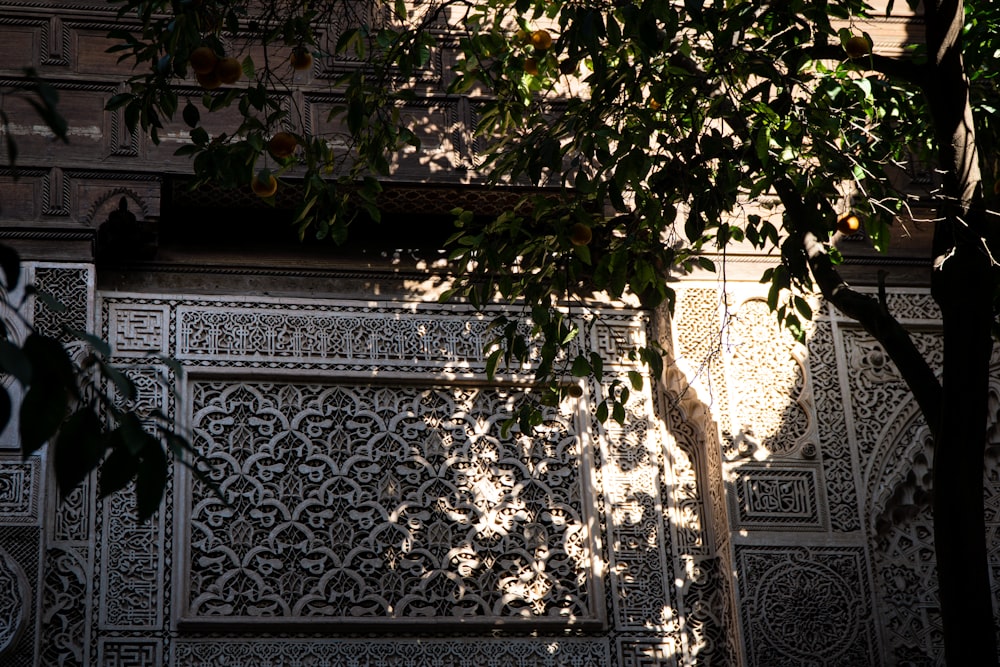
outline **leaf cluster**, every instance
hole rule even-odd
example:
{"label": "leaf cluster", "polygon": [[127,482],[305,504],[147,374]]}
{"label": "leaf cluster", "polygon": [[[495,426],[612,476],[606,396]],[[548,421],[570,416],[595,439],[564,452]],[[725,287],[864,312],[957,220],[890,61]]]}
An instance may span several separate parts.
{"label": "leaf cluster", "polygon": [[[177,91],[195,47],[240,49],[248,82],[190,99],[183,107],[192,142],[178,151],[192,156],[198,179],[242,187],[261,166],[281,177],[301,179],[305,192],[294,216],[300,233],[343,240],[353,219],[378,220],[377,193],[406,153],[420,148],[420,122],[402,113],[406,103],[435,92],[425,69],[445,50],[455,55],[446,94],[469,97],[478,112],[474,139],[482,149],[474,173],[498,187],[531,184],[540,192],[490,220],[459,210],[449,248],[456,281],[447,295],[481,307],[497,298],[523,304],[524,321],[486,350],[493,370],[500,361],[537,364],[536,380],[560,397],[559,373],[571,371],[574,358],[558,309],[594,294],[616,299],[634,296],[647,308],[672,301],[669,277],[697,270],[715,270],[715,258],[734,252],[772,253],[778,266],[764,272],[771,308],[800,337],[812,312],[805,297],[814,285],[802,239],[816,237],[836,262],[835,221],[849,210],[863,220],[865,237],[878,251],[887,249],[893,222],[913,204],[935,203],[934,181],[923,195],[913,193],[914,175],[925,170],[936,149],[924,84],[927,56],[918,45],[899,57],[870,52],[874,40],[860,28],[873,11],[863,0],[791,0],[780,2],[633,0],[589,3],[498,0],[376,4],[370,13],[339,2],[176,3],[123,0],[122,17],[136,22],[117,33],[119,52],[147,70],[130,79],[130,90],[111,101],[125,109],[126,120],[157,138],[157,128],[181,106]],[[996,69],[998,11],[991,2],[969,1],[963,35],[975,121],[982,140],[987,188],[996,183]],[[293,102],[298,80],[282,53],[305,48],[325,74],[331,102],[324,124],[308,124]],[[295,134],[299,151],[291,158],[275,158],[267,153],[267,138],[280,128]],[[201,124],[202,112],[236,113],[231,131],[212,136]]]}
{"label": "leaf cluster", "polygon": [[[0,312],[6,312],[14,321],[0,319],[0,373],[13,379],[21,389],[17,406],[12,383],[0,389],[0,432],[12,422],[14,408],[18,409],[18,431],[23,457],[29,457],[48,443],[60,495],[65,498],[94,471],[98,470],[98,493],[101,498],[133,485],[138,519],[146,520],[158,510],[166,484],[169,462],[167,450],[201,475],[201,471],[193,465],[195,452],[187,439],[178,433],[166,415],[157,409],[141,415],[134,407],[137,396],[136,386],[126,374],[108,363],[111,351],[107,343],[90,333],[65,329],[66,336],[76,341],[74,354],[59,340],[35,331],[20,314],[27,303],[24,299],[14,302],[10,297],[20,286],[21,265],[16,251],[0,244],[0,268],[4,277],[0,290]],[[20,291],[59,312],[65,308],[50,296],[26,286]]]}

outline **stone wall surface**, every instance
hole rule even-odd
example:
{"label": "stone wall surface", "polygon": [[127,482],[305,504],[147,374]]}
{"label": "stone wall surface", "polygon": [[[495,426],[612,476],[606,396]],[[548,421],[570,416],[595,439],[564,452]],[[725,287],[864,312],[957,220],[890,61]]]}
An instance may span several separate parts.
{"label": "stone wall surface", "polygon": [[[795,343],[762,312],[758,285],[691,283],[682,286],[673,321],[641,312],[606,308],[590,311],[584,345],[612,357],[652,335],[673,343],[675,358],[662,379],[631,400],[624,425],[598,423],[592,413],[602,388],[551,411],[535,436],[503,431],[502,422],[523,391],[516,374],[499,384],[487,382],[478,346],[490,314],[420,301],[333,300],[93,291],[93,267],[55,263],[30,266],[33,279],[72,307],[56,317],[35,304],[35,325],[56,334],[60,318],[93,324],[139,388],[135,410],[162,410],[183,423],[212,467],[204,479],[176,463],[162,511],[148,523],[135,522],[129,494],[96,499],[93,480],[64,501],[54,497],[42,454],[22,462],[12,449],[1,461],[0,582],[17,603],[3,608],[0,655],[14,664],[116,665],[269,664],[392,665],[434,659],[434,664],[613,665],[877,665],[940,664],[928,498],[929,440],[916,408],[880,349],[856,325],[819,305],[805,344]],[[923,351],[937,359],[936,310],[924,290],[904,289],[891,296],[891,308],[914,326]],[[996,533],[996,466],[988,466],[990,527]],[[149,352],[179,359],[185,372],[178,376]]]}
{"label": "stone wall surface", "polygon": [[[580,312],[587,332],[578,345],[605,354],[611,378],[635,369],[621,353],[653,337],[671,353],[663,378],[649,378],[628,402],[624,424],[597,421],[602,386],[587,386],[583,396],[551,410],[534,436],[503,427],[531,377],[525,368],[489,382],[482,354],[491,313],[434,304],[430,274],[390,263],[320,261],[304,252],[281,260],[223,249],[208,259],[164,254],[143,269],[94,265],[97,228],[123,202],[142,224],[169,226],[175,176],[187,173],[187,162],[171,156],[180,136],[173,127],[160,149],[125,128],[121,113],[102,111],[126,75],[104,51],[115,12],[102,2],[0,2],[0,86],[25,86],[20,68],[33,65],[59,90],[72,129],[70,145],[58,146],[13,97],[6,108],[23,157],[18,172],[0,168],[0,242],[16,246],[28,261],[26,278],[68,307],[60,314],[29,298],[28,315],[36,328],[75,346],[62,325],[101,334],[139,390],[133,409],[165,412],[184,428],[211,466],[202,477],[175,460],[162,509],[151,521],[137,524],[128,492],[98,499],[93,477],[67,498],[58,498],[45,452],[22,461],[14,429],[0,433],[0,664],[16,667],[71,665],[103,667],[484,665],[629,667],[941,664],[929,511],[930,435],[886,354],[861,329],[817,300],[805,344],[778,330],[757,283],[685,280],[674,317],[605,304]],[[426,119],[425,154],[398,164],[398,180],[454,185],[442,196],[425,189],[396,189],[383,204],[402,216],[434,214],[458,195],[487,208],[501,206],[494,193],[471,187],[480,147],[470,139],[477,104],[443,95],[451,56],[444,50],[431,59],[412,113]],[[889,308],[912,329],[921,350],[938,364],[937,312],[925,288],[892,288]],[[995,594],[1000,601],[1000,505],[996,425],[986,465]],[[335,99],[325,90],[330,74],[317,64],[291,91],[314,124]],[[245,194],[188,194],[187,206],[244,206]],[[994,416],[1000,408],[1000,381],[991,387]],[[177,375],[158,355],[175,358],[185,372]],[[907,280],[926,267],[907,263]]]}

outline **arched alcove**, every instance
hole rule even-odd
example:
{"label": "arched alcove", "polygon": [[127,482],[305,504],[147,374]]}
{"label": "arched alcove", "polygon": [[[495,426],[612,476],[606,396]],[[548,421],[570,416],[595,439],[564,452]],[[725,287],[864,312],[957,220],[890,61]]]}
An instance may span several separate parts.
{"label": "arched alcove", "polygon": [[[865,473],[866,502],[864,507],[875,586],[877,610],[887,666],[944,666],[931,508],[933,452],[933,437],[915,402],[908,400],[897,409],[882,432],[881,443]],[[985,451],[985,509],[991,567],[991,583],[995,608],[1000,607],[1000,414],[1000,364],[993,364],[990,391],[989,439]]]}

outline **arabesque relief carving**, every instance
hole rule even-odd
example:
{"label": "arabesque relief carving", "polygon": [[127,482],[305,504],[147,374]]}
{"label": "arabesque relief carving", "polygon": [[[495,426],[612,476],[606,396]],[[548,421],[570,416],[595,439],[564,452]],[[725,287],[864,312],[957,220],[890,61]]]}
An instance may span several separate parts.
{"label": "arabesque relief carving", "polygon": [[435,619],[439,621],[548,620],[567,622],[596,618],[581,468],[585,463],[572,419],[553,411],[533,437],[503,431],[504,417],[519,399],[518,392],[496,388],[376,386],[195,381],[191,388],[194,440],[212,466],[209,476],[223,494],[220,500],[200,481],[191,481],[186,614],[191,619]]}

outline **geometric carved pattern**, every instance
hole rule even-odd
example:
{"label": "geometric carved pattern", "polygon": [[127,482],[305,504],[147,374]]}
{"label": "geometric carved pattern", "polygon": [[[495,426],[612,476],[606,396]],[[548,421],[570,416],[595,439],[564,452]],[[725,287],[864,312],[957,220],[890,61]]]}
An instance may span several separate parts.
{"label": "geometric carved pattern", "polygon": [[89,540],[91,535],[92,518],[90,503],[93,484],[90,478],[86,478],[82,483],[66,496],[59,499],[52,527],[52,533],[55,540],[70,542],[84,542]]}
{"label": "geometric carved pattern", "polygon": [[0,657],[6,654],[12,653],[18,642],[20,636],[25,627],[25,623],[32,599],[31,590],[23,571],[16,561],[4,550],[0,547]]}
{"label": "geometric carved pattern", "polygon": [[519,392],[493,388],[244,383],[197,381],[190,387],[194,442],[212,466],[210,473],[229,505],[222,503],[204,483],[190,482],[190,534],[185,617],[200,620],[279,621],[385,619],[446,622],[532,621],[570,624],[595,619],[588,534],[584,508],[579,440],[568,418],[551,410],[533,437],[501,433],[502,422],[516,406]]}
{"label": "geometric carved pattern", "polygon": [[335,360],[422,361],[481,360],[488,322],[485,318],[459,322],[437,319],[412,318],[397,320],[386,318],[376,310],[335,313],[273,308],[257,310],[245,308],[235,312],[206,307],[183,306],[178,308],[179,337],[177,357],[182,360],[198,360],[208,358],[219,361],[253,358],[272,359]]}
{"label": "geometric carved pattern", "polygon": [[857,497],[858,491],[853,468],[850,443],[848,439],[840,380],[837,365],[837,351],[830,320],[825,318],[816,318],[814,332],[809,341],[809,366],[815,392],[819,441],[826,486],[826,494],[832,529],[838,532],[849,532],[859,530],[861,526]]}
{"label": "geometric carved pattern", "polygon": [[[731,435],[726,431],[729,427],[729,393],[725,380],[722,360],[720,356],[724,328],[720,318],[720,309],[724,297],[714,286],[709,288],[703,287],[684,287],[677,290],[677,302],[675,322],[676,334],[670,342],[674,346],[677,357],[685,361],[690,384],[697,386],[705,401],[711,404],[715,420],[721,425],[727,446]],[[725,325],[731,324],[727,318]]]}
{"label": "geometric carved pattern", "polygon": [[[92,482],[88,478],[65,498],[50,497],[52,510],[46,517],[48,540],[44,556],[40,596],[41,614],[38,664],[64,667],[93,664],[90,652],[90,598],[93,555],[92,514]],[[59,340],[66,345],[71,356],[76,357],[83,347],[69,330],[90,331],[93,301],[92,296],[95,282],[93,265],[35,265],[32,280],[37,290],[48,294],[65,307],[60,313],[50,309],[41,298],[34,299],[33,326],[41,333]]]}
{"label": "geometric carved pattern", "polygon": [[706,516],[705,506],[706,500],[702,492],[704,459],[706,455],[705,436],[698,424],[687,413],[681,404],[682,394],[669,391],[663,394],[667,409],[664,420],[672,437],[670,468],[673,484],[668,496],[673,507],[672,530],[676,536],[676,549],[678,553],[690,555],[709,553],[711,546],[706,538],[706,521],[711,521]]}
{"label": "geometric carved pattern", "polygon": [[738,655],[739,649],[735,630],[737,625],[734,615],[732,574],[734,570],[727,551],[715,557],[682,557],[685,587],[683,594],[684,606],[688,609],[686,633],[690,655],[697,656],[696,664],[713,665],[735,665],[739,663]]}
{"label": "geometric carved pattern", "polygon": [[[503,311],[481,312],[421,303],[408,308],[400,304],[260,298],[252,302],[202,298],[179,301],[142,295],[104,296],[104,335],[111,344],[118,363],[130,363],[152,351],[166,354],[189,366],[219,366],[253,368],[312,368],[352,374],[377,370],[382,374],[473,376],[485,370],[484,345],[493,335],[487,330],[492,316]],[[625,311],[600,311],[594,315],[601,323],[573,342],[601,352],[626,350],[640,343],[645,324],[643,315]],[[620,355],[607,358],[605,367],[621,363]],[[515,378],[520,374],[517,369],[504,370],[504,377]]]}
{"label": "geometric carved pattern", "polygon": [[[663,667],[681,662],[677,593],[673,542],[676,501],[696,508],[681,531],[693,552],[713,552],[717,535],[708,528],[721,504],[712,500],[712,516],[705,516],[698,484],[701,463],[692,468],[683,500],[674,500],[675,485],[648,392],[632,394],[624,426],[587,424],[588,437],[581,437],[577,411],[586,399],[553,410],[535,438],[526,438],[515,428],[503,439],[500,426],[519,401],[520,389],[448,383],[453,377],[482,382],[490,314],[428,304],[297,299],[158,296],[120,293],[102,296],[103,332],[140,391],[135,408],[173,413],[169,389],[149,365],[148,351],[178,358],[191,374],[182,393],[194,443],[209,460],[208,472],[231,506],[226,507],[193,475],[181,470],[178,553],[171,553],[170,501],[152,524],[133,524],[127,495],[102,500],[97,664],[144,664],[151,655],[134,633],[176,627],[157,648],[175,665],[412,665],[610,665],[616,662]],[[688,617],[698,636],[698,656],[726,661],[734,655],[724,628],[732,628],[726,573],[733,568],[705,557],[692,568]],[[601,632],[592,638],[362,639],[354,633],[411,631],[424,626],[456,633],[471,624],[521,631],[572,628]],[[646,323],[643,313],[608,310],[578,339],[587,350],[620,351],[641,341]],[[287,637],[191,636],[194,631],[269,631],[338,631],[337,642]],[[607,526],[602,551],[593,555],[594,530]],[[614,629],[599,630],[607,612],[613,613]],[[599,596],[598,572],[604,572],[607,597]],[[405,383],[369,383],[390,377],[409,377]],[[630,640],[616,635],[622,630],[640,631]],[[704,434],[693,445],[704,457]]]}
{"label": "geometric carved pattern", "polygon": [[43,613],[41,664],[64,667],[89,665],[87,645],[86,621],[88,598],[88,582],[90,569],[84,557],[73,547],[50,547],[46,553],[45,574],[42,593]]}
{"label": "geometric carved pattern", "polygon": [[40,470],[40,458],[34,457],[24,461],[16,461],[0,460],[0,524],[22,524],[35,523],[38,518]]}
{"label": "geometric carved pattern", "polygon": [[778,547],[736,546],[744,628],[748,662],[751,667],[770,667],[774,665],[816,665],[826,667],[849,665],[878,665],[871,619],[870,586],[864,574],[864,550],[859,547]]}
{"label": "geometric carved pattern", "polygon": [[76,340],[63,326],[78,331],[88,330],[89,316],[90,291],[94,283],[91,267],[69,268],[38,266],[34,272],[34,284],[37,289],[53,297],[67,309],[58,313],[47,307],[41,299],[36,299],[33,324],[37,331],[66,343]]}
{"label": "geometric carved pattern", "polygon": [[731,389],[733,418],[738,440],[737,455],[754,455],[757,445],[767,451],[756,454],[787,454],[812,441],[815,421],[815,410],[800,353],[800,347],[787,332],[780,329],[765,300],[751,299],[743,304],[730,325],[729,342],[733,350],[729,360],[732,385]]}
{"label": "geometric carved pattern", "polygon": [[[167,600],[166,587],[165,557],[169,554],[169,535],[164,528],[170,517],[170,482],[165,491],[167,498],[159,511],[146,521],[140,522],[135,518],[134,485],[103,499],[100,505],[100,542],[99,626],[103,630],[126,631],[162,629]],[[164,368],[137,365],[124,368],[125,375],[134,383],[135,397],[125,406],[140,418],[150,433],[157,433],[153,425],[163,421],[152,417],[153,411],[175,421],[170,398],[169,376]],[[138,640],[119,643],[111,643],[99,648],[104,652],[101,664],[126,665],[159,665],[160,647]],[[147,661],[148,656],[155,656],[157,662]],[[146,356],[133,346],[133,352]]]}
{"label": "geometric carved pattern", "polygon": [[185,667],[256,667],[260,666],[373,667],[405,667],[425,665],[437,667],[604,667],[612,663],[607,640],[558,637],[535,640],[482,638],[450,640],[433,638],[384,640],[375,639],[301,640],[266,640],[242,638],[238,640],[179,640],[174,643],[173,664]]}
{"label": "geometric carved pattern", "polygon": [[735,664],[738,649],[730,573],[734,569],[728,564],[729,538],[725,517],[724,492],[721,476],[721,451],[716,427],[705,405],[701,403],[679,368],[671,368],[667,374],[667,388],[659,399],[663,412],[661,418],[672,438],[668,440],[670,486],[660,491],[669,504],[671,533],[677,537],[674,555],[675,586],[679,588],[679,605],[684,616],[682,628],[689,655],[697,655],[700,663],[708,665]]}
{"label": "geometric carved pattern", "polygon": [[[886,437],[894,442],[894,435],[885,432],[886,423],[894,418],[892,412],[912,402],[912,395],[881,346],[865,332],[853,326],[839,325],[845,359],[851,411],[853,417],[858,453],[861,460],[869,460],[876,446]],[[917,330],[911,336],[914,344],[933,369],[940,369],[942,364],[941,336],[934,332]]]}
{"label": "geometric carved pattern", "polygon": [[734,530],[744,529],[823,530],[825,522],[816,496],[818,489],[815,468],[809,467],[790,468],[785,463],[782,468],[763,467],[753,464],[745,464],[733,470],[729,497],[733,513]]}
{"label": "geometric carved pattern", "polygon": [[657,638],[646,640],[619,640],[619,662],[622,667],[674,667],[679,664],[678,659],[680,655],[680,649],[675,645],[663,643]]}
{"label": "geometric carved pattern", "polygon": [[[840,324],[851,414],[864,481],[864,527],[869,539],[879,621],[882,629],[883,654],[888,664],[929,666],[944,665],[944,661],[930,505],[932,491],[933,439],[906,385],[880,345],[851,323]],[[1000,383],[994,379],[990,389],[991,432],[986,452],[985,504],[994,606],[1000,598],[1000,541],[996,540],[1000,518],[990,511],[1000,497],[1000,482],[991,471],[990,450],[1000,439],[995,430],[1000,404],[997,399]],[[896,300],[892,311],[929,325],[913,332],[912,340],[933,369],[942,367],[941,337],[932,318],[940,316],[928,295]]]}
{"label": "geometric carved pattern", "polygon": [[[0,664],[4,667],[33,667],[38,664],[35,652],[36,603],[38,599],[37,582],[39,567],[39,550],[41,538],[41,529],[33,526],[0,526],[0,567],[5,571],[0,577],[3,582],[0,587],[0,633],[4,638],[0,643]],[[12,583],[16,580],[22,582],[12,585],[20,590],[11,594]]]}
{"label": "geometric carved pattern", "polygon": [[142,307],[133,307],[120,310],[112,306],[111,310],[114,327],[109,333],[109,341],[116,357],[143,357],[153,354],[166,354],[168,349],[167,332],[168,309],[164,306]]}
{"label": "geometric carved pattern", "polygon": [[159,667],[161,663],[162,648],[157,640],[135,639],[108,639],[101,642],[99,646],[100,655],[98,663],[100,667]]}
{"label": "geometric carved pattern", "polygon": [[[931,511],[933,455],[933,438],[915,404],[910,403],[884,429],[889,435],[878,452],[869,486],[875,493],[869,500],[869,527],[875,535],[873,542],[873,565],[886,654],[891,664],[945,665],[944,658]],[[985,465],[985,514],[994,606],[1000,608],[1000,485],[996,455],[1000,441],[1000,380],[995,378],[990,387],[990,423]],[[997,378],[1000,367],[993,365],[993,377]]]}
{"label": "geometric carved pattern", "polygon": [[126,491],[108,496],[103,503],[104,520],[101,545],[103,549],[100,594],[101,627],[119,629],[156,629],[161,625],[162,601],[162,551],[164,547],[164,533],[159,513],[143,523],[136,521],[131,485]]}
{"label": "geometric carved pattern", "polygon": [[[627,415],[624,427],[612,422],[603,425],[606,448],[602,477],[605,492],[609,537],[614,546],[610,564],[613,600],[618,628],[645,629],[652,627],[667,628],[675,623],[675,605],[670,597],[671,586],[663,564],[669,553],[669,528],[665,525],[660,494],[663,473],[663,448],[655,428],[647,416],[651,409],[642,396],[630,398],[626,406]],[[599,433],[602,427],[595,419],[592,429]]]}
{"label": "geometric carved pattern", "polygon": [[[4,450],[19,452],[21,447],[19,436],[18,414],[23,392],[22,385],[11,375],[2,372],[0,376],[0,392],[6,392],[12,405],[11,413],[5,425],[0,425],[0,453]],[[27,336],[27,326],[25,322],[25,312],[17,312],[12,308],[12,304],[19,304],[23,298],[23,289],[20,284],[15,290],[4,294],[0,292],[5,298],[0,299],[0,325],[6,332],[4,339],[16,342],[23,341]],[[0,509],[0,517],[4,513]],[[26,273],[22,268],[22,274]]]}

